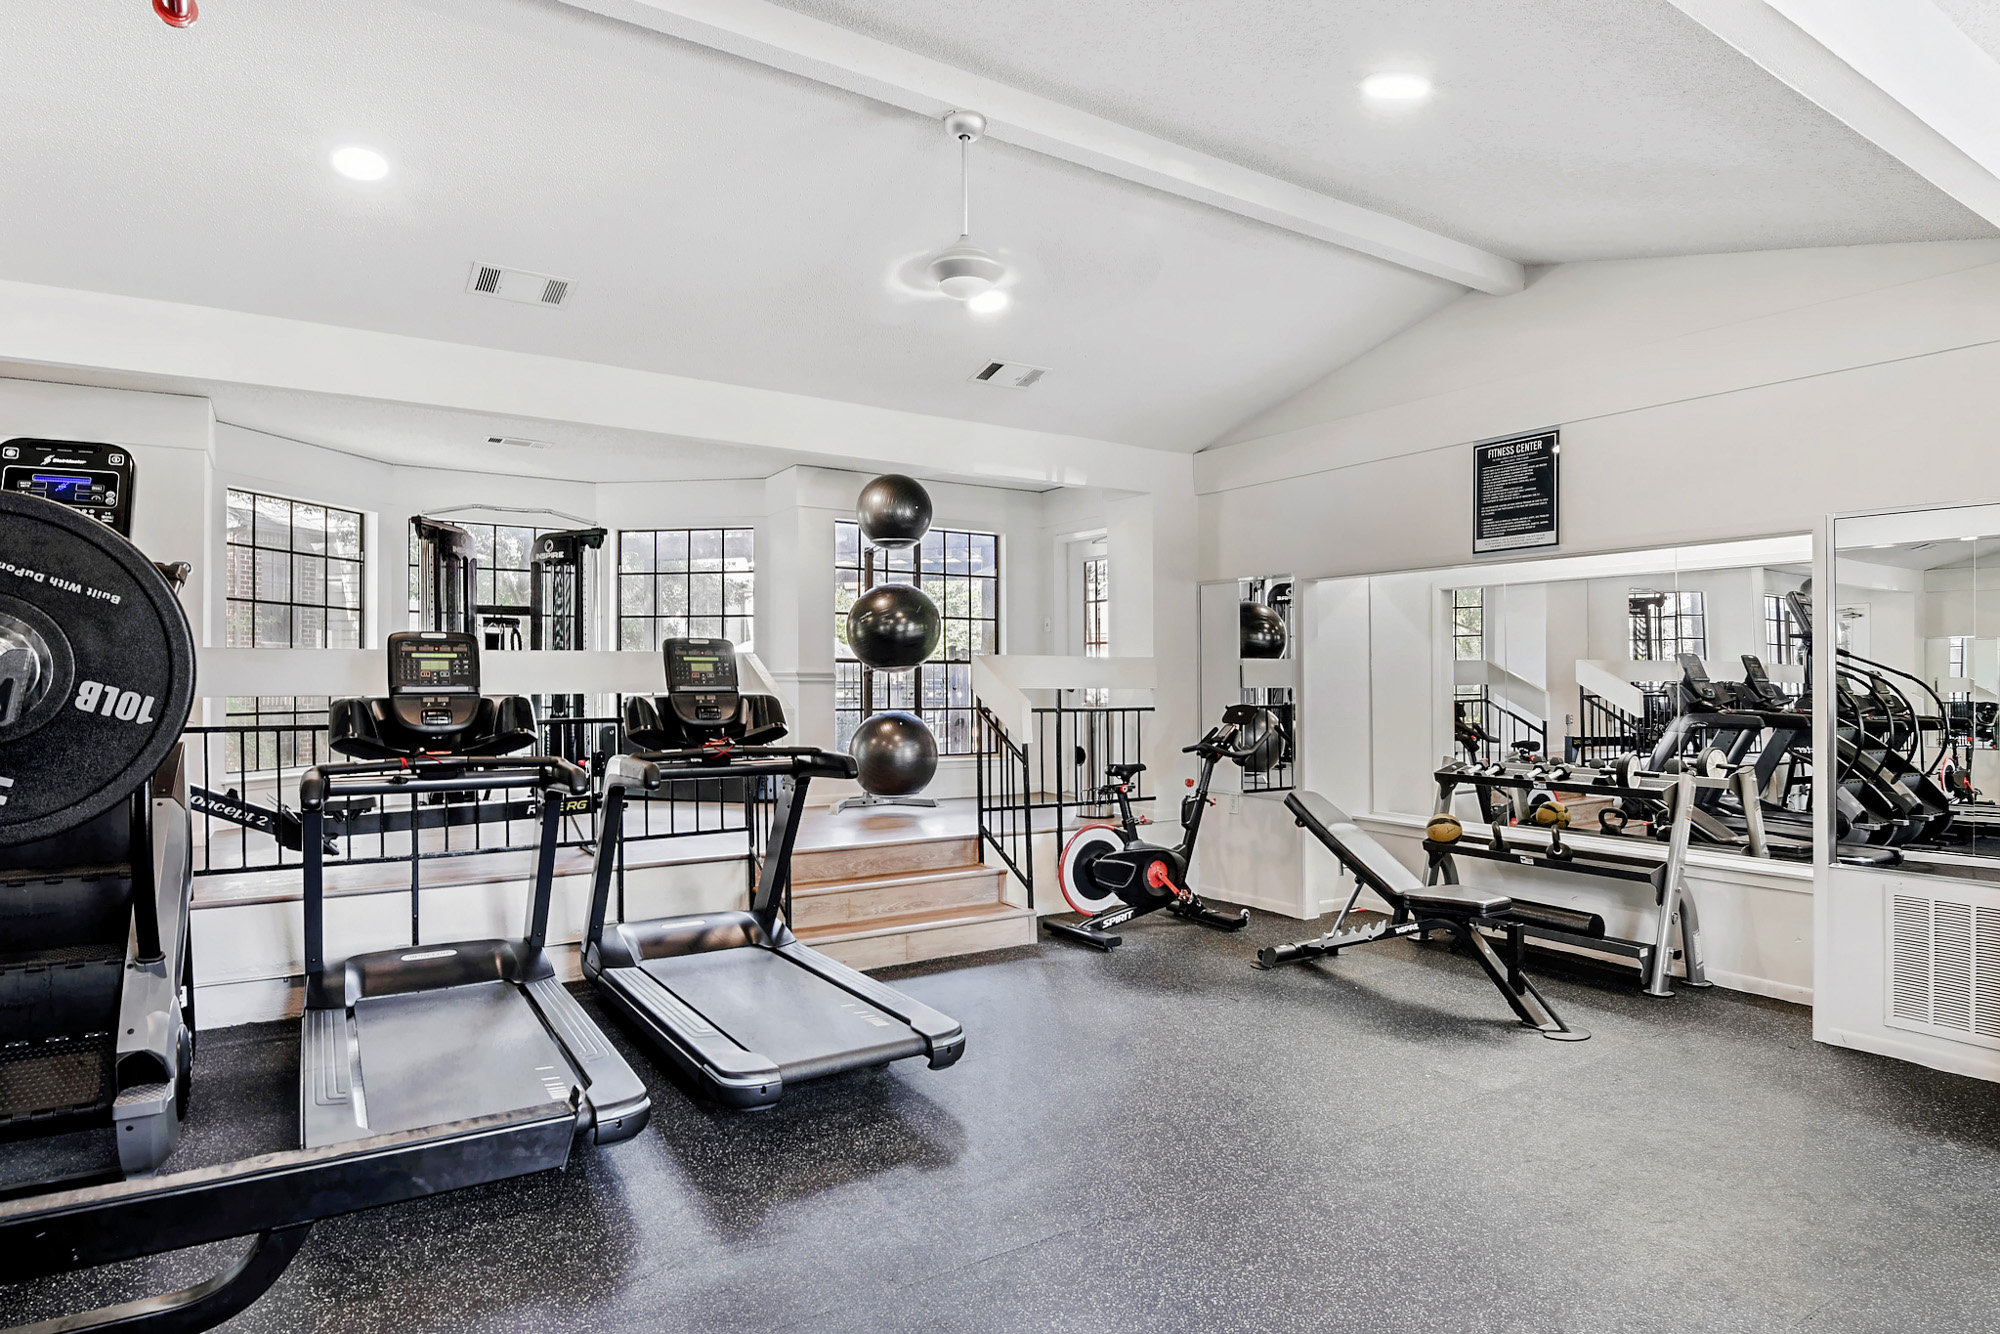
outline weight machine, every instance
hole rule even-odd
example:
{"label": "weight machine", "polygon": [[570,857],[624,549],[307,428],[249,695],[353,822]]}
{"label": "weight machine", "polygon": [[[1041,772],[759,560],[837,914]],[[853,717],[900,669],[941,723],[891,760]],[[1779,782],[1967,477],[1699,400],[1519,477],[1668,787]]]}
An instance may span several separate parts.
{"label": "weight machine", "polygon": [[478,633],[477,584],[478,564],[474,539],[467,529],[445,522],[414,515],[410,522],[417,550],[418,600],[418,628],[444,632]]}
{"label": "weight machine", "polygon": [[602,527],[545,533],[535,539],[531,556],[532,580],[530,616],[530,649],[579,650],[587,648],[588,572],[592,566],[584,553],[601,549],[608,532]]}

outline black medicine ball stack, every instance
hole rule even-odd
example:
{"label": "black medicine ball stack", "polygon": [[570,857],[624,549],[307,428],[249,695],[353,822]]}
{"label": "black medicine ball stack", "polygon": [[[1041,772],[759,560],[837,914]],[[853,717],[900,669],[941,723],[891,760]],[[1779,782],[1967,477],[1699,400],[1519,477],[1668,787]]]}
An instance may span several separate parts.
{"label": "black medicine ball stack", "polygon": [[[942,635],[942,618],[933,600],[913,584],[884,583],[865,591],[848,611],[848,644],[858,661],[881,672],[913,669],[931,656]],[[874,479],[864,487],[857,502],[857,520],[863,538],[873,547],[895,549],[912,547],[921,542],[931,526],[933,506],[926,490],[912,478],[891,473]]]}

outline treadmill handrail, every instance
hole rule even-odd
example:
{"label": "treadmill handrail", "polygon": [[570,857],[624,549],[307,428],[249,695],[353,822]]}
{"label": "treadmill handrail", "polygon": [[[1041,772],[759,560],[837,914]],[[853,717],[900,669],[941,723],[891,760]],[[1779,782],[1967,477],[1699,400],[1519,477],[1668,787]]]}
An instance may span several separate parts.
{"label": "treadmill handrail", "polygon": [[498,790],[529,787],[582,796],[589,788],[587,774],[573,762],[559,757],[540,755],[506,756],[441,756],[402,760],[357,761],[314,765],[300,778],[300,807],[307,811],[320,810],[335,791],[349,795],[384,795],[429,791]]}
{"label": "treadmill handrail", "polygon": [[846,754],[815,748],[738,747],[714,750],[696,748],[661,751],[643,751],[613,757],[603,769],[606,788],[653,790],[669,778],[739,775],[784,775],[810,777],[854,778],[858,772],[858,762]]}
{"label": "treadmill handrail", "polygon": [[14,1283],[68,1270],[122,1261],[318,1220],[563,1166],[573,1142],[573,1114],[567,1106],[554,1103],[435,1126],[389,1133],[334,1146],[276,1152],[207,1167],[0,1202],[0,1283]]}

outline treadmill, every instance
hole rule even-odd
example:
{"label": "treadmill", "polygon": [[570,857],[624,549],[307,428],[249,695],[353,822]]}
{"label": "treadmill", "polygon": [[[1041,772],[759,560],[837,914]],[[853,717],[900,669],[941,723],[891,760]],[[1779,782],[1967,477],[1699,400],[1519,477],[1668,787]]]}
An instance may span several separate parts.
{"label": "treadmill", "polygon": [[[485,698],[480,694],[477,640],[457,632],[402,632],[389,635],[389,694],[384,698],[336,700],[330,712],[330,747],[358,761],[315,766],[302,779],[306,972],[300,1091],[302,1144],[309,1149],[468,1120],[563,1106],[574,1133],[603,1144],[629,1138],[645,1126],[651,1107],[644,1085],[556,976],[544,948],[563,798],[588,791],[583,771],[558,757],[518,753],[537,737],[531,703],[519,696]],[[324,836],[328,805],[354,797],[409,797],[412,843],[426,824],[417,797],[510,790],[531,792],[539,807],[540,839],[523,938],[432,944],[413,938],[410,947],[355,955],[329,965],[324,956]]]}
{"label": "treadmill", "polygon": [[[728,640],[681,638],[663,643],[668,694],[627,700],[624,718],[628,738],[643,750],[607,762],[584,970],[609,1008],[718,1104],[737,1109],[769,1109],[791,1083],[922,1055],[934,1070],[956,1063],[964,1049],[958,1023],[901,993],[798,942],[786,920],[791,858],[811,778],[854,778],[857,763],[844,753],[766,746],[786,733],[776,697],[739,692],[736,650]],[[661,787],[693,789],[695,778],[710,792],[719,778],[750,814],[769,784],[777,785],[772,820],[748,909],[606,925],[606,918],[627,803]]]}

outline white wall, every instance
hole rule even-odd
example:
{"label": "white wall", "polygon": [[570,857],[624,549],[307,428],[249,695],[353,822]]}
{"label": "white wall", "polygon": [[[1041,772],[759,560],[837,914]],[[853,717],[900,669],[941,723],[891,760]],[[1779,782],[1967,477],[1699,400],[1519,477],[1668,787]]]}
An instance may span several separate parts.
{"label": "white wall", "polygon": [[[1811,531],[1828,512],[1997,494],[1989,424],[2000,412],[2000,242],[1980,241],[1580,264],[1539,271],[1527,291],[1512,297],[1466,297],[1197,456],[1204,579],[1295,569],[1303,577],[1452,565],[1471,555],[1471,440],[1553,425],[1562,427],[1563,551],[1626,550],[1669,543]],[[1920,447],[1923,466],[1897,466]]]}
{"label": "white wall", "polygon": [[[1412,669],[1437,643],[1439,611],[1416,576],[1371,579],[1364,612],[1347,576],[1463,565],[1471,555],[1471,440],[1556,425],[1563,431],[1563,553],[1626,552],[1659,546],[1819,531],[1827,514],[2000,496],[2000,458],[1991,449],[1991,423],[2000,417],[2000,243],[1986,241],[1569,265],[1539,272],[1519,296],[1464,298],[1198,455],[1205,580],[1283,569],[1332,578],[1350,631],[1370,639],[1370,806],[1385,813],[1427,810],[1422,771],[1435,763],[1439,675]],[[1830,930],[1825,871],[1809,896],[1792,871],[1704,867],[1696,878],[1718,980],[1798,1000],[1830,987],[1880,1016],[1880,883]],[[1793,581],[1749,571],[1710,582],[1710,659],[1762,654],[1761,592]],[[1872,630],[1921,671],[1920,594],[1890,579],[1853,580],[1844,572],[1838,598],[1870,601]],[[1591,590],[1584,616],[1594,657],[1624,659],[1624,610],[1624,576]],[[1819,1036],[1908,1057],[1850,1012]],[[1567,712],[1574,685],[1550,674],[1553,713]],[[1803,909],[1821,907],[1812,953],[1804,949]],[[1959,1049],[1950,1068],[2000,1069]],[[1308,754],[1324,754],[1329,740],[1309,734]],[[1939,1043],[1915,1058],[1945,1064]],[[1353,726],[1325,734],[1353,746]]]}
{"label": "white wall", "polygon": [[205,532],[218,524],[221,510],[210,502],[210,451],[214,423],[208,400],[199,397],[105,389],[18,379],[0,379],[0,438],[33,437],[130,445],[136,471],[132,539],[150,558],[164,562],[187,561],[193,568],[180,596],[199,641],[208,619],[207,594],[216,557],[204,543]]}

